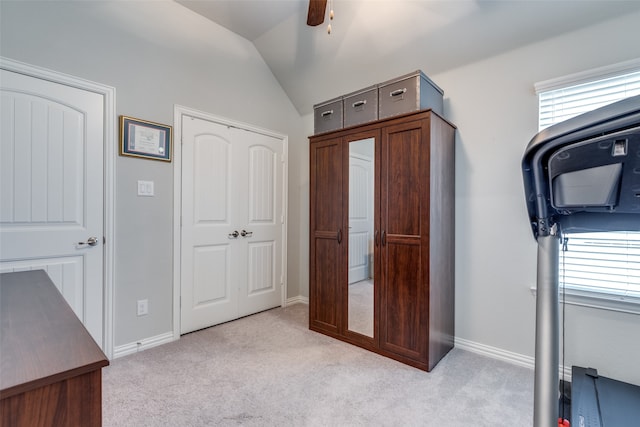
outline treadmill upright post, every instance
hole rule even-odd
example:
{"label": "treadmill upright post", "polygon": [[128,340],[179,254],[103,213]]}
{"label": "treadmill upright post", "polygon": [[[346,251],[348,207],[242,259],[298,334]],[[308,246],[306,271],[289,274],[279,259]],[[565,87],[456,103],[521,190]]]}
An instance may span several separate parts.
{"label": "treadmill upright post", "polygon": [[547,427],[556,426],[558,421],[558,384],[559,376],[558,372],[559,356],[559,299],[558,295],[559,245],[560,238],[559,233],[553,232],[550,234],[538,236],[537,275],[535,371],[534,390],[534,427]]}

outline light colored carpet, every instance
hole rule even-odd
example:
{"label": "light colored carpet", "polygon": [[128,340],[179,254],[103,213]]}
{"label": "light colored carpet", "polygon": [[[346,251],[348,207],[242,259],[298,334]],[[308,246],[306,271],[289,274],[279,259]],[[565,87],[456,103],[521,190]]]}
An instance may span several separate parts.
{"label": "light colored carpet", "polygon": [[533,371],[456,349],[452,350],[430,374],[308,330],[308,305],[297,304],[286,308],[275,309],[184,336],[178,341],[114,360],[103,372],[103,426],[112,426],[430,426],[439,427],[462,426],[531,426],[533,410]]}

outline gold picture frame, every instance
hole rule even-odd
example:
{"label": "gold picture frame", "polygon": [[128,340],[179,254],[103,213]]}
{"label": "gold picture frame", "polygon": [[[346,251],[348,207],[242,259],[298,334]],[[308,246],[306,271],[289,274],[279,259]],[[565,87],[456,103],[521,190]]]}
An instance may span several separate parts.
{"label": "gold picture frame", "polygon": [[171,162],[172,146],[172,126],[162,124],[126,116],[120,116],[120,155],[129,156]]}

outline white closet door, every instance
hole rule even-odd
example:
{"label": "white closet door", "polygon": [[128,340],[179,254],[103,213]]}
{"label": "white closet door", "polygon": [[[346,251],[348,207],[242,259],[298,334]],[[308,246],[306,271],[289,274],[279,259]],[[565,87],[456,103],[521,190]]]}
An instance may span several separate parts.
{"label": "white closet door", "polygon": [[181,334],[210,326],[280,305],[282,298],[284,208],[283,201],[283,140],[193,117],[183,116],[182,129],[182,189]]}
{"label": "white closet door", "polygon": [[103,95],[4,70],[0,70],[1,91],[0,160],[0,272],[44,269],[98,344],[103,345],[103,165],[104,127]]}
{"label": "white closet door", "polygon": [[239,192],[236,200],[240,207],[239,225],[241,234],[239,244],[239,271],[241,275],[239,290],[239,317],[281,305],[282,296],[283,274],[282,270],[284,207],[283,201],[284,183],[283,141],[277,138],[239,129],[233,129],[234,141],[238,148],[237,169]]}

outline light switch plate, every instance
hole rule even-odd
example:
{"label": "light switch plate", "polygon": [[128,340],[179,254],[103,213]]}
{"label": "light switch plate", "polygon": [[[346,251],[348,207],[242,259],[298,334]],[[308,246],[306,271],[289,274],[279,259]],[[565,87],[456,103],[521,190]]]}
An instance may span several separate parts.
{"label": "light switch plate", "polygon": [[152,181],[143,181],[139,180],[138,183],[138,190],[137,195],[140,196],[154,196],[154,182]]}

